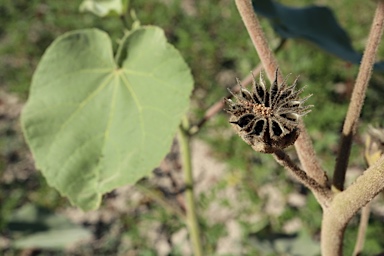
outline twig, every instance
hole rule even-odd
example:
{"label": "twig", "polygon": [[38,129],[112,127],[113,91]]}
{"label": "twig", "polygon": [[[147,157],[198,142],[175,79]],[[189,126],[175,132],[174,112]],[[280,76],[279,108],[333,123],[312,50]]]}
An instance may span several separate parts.
{"label": "twig", "polygon": [[329,188],[320,184],[315,180],[307,175],[304,171],[297,166],[283,150],[276,150],[273,154],[277,162],[283,166],[289,171],[303,184],[312,191],[318,201],[323,208],[328,207],[332,196],[331,192]]}
{"label": "twig", "polygon": [[[192,135],[196,134],[206,122],[219,112],[222,111],[225,105],[223,99],[219,99],[221,100],[217,102],[213,105],[206,111],[204,116],[197,124],[192,126],[189,132]],[[252,75],[250,74],[240,82],[243,84],[248,84],[252,82]],[[235,93],[239,91],[241,87],[237,84],[231,88],[231,92]],[[262,67],[263,66],[259,65],[251,72],[255,74],[260,73]],[[225,97],[227,98],[231,98],[233,94],[229,94]]]}
{"label": "twig", "polygon": [[[252,2],[249,0],[235,0],[237,7],[250,36],[270,81],[274,81],[275,72],[277,68],[277,63],[273,54],[269,48],[263,32],[252,6]],[[302,122],[300,125],[301,134],[295,144],[296,149],[302,165],[309,176],[315,180],[320,184],[325,185],[327,182],[327,178],[326,174],[319,163],[317,157],[305,157],[307,154],[312,156],[316,155],[311,141],[304,124]],[[282,80],[280,72],[277,77],[280,84]]]}
{"label": "twig", "polygon": [[203,255],[200,230],[196,212],[195,200],[193,190],[193,179],[191,158],[190,145],[190,138],[188,134],[186,129],[188,126],[186,117],[185,119],[184,117],[183,124],[180,126],[178,135],[180,146],[182,158],[184,176],[184,180],[186,188],[185,194],[186,200],[186,220],[191,240],[192,245],[193,255],[199,256]]}
{"label": "twig", "polygon": [[354,256],[359,256],[362,251],[364,247],[366,232],[368,224],[370,213],[370,203],[369,203],[363,207],[361,211],[360,221],[359,226],[358,233],[354,250],[353,255]]}
{"label": "twig", "polygon": [[344,189],[345,176],[351,149],[352,139],[356,131],[358,121],[364,101],[365,95],[369,80],[371,76],[373,66],[383,31],[384,17],[384,2],[380,0],[378,3],[365,50],[360,67],[353,91],[343,128],[340,145],[334,172],[333,183],[334,188],[340,191]]}

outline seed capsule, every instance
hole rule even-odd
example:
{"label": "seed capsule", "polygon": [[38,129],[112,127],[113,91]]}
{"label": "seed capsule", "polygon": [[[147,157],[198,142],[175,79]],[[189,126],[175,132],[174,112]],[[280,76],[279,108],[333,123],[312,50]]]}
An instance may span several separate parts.
{"label": "seed capsule", "polygon": [[226,110],[231,115],[229,121],[242,139],[251,146],[256,151],[266,153],[272,153],[277,149],[283,149],[293,144],[299,136],[300,131],[298,127],[300,118],[310,112],[311,106],[304,106],[304,102],[312,95],[300,99],[298,94],[302,93],[304,88],[296,91],[297,78],[291,86],[286,86],[286,79],[280,86],[277,81],[277,76],[278,70],[276,70],[276,76],[274,81],[267,91],[264,80],[261,73],[258,83],[254,77],[253,80],[252,92],[243,88],[239,80],[237,80],[240,87],[239,93],[235,94],[230,91],[236,100],[236,102],[229,99],[224,99],[228,107]]}

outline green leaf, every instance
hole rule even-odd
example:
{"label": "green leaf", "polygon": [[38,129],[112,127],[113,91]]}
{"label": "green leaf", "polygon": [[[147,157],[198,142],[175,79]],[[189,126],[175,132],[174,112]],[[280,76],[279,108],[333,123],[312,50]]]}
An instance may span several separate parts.
{"label": "green leaf", "polygon": [[110,16],[117,15],[121,16],[122,15],[127,11],[128,5],[129,0],[84,0],[81,4],[79,8],[81,12],[90,12],[100,17]]}
{"label": "green leaf", "polygon": [[12,239],[12,246],[16,248],[37,248],[58,249],[62,249],[69,246],[72,246],[80,240],[89,240],[92,236],[91,232],[82,226],[72,223],[66,218],[64,216],[58,215],[47,209],[30,204],[26,204],[16,211],[8,222],[7,225],[7,229],[12,237],[16,237],[16,239]]}
{"label": "green leaf", "polygon": [[[253,1],[253,6],[255,11],[261,15],[267,17],[271,23],[275,31],[283,38],[301,38],[312,42],[322,49],[347,61],[359,65],[361,61],[362,55],[354,50],[347,32],[341,27],[333,14],[332,10],[327,7],[317,6],[308,6],[301,8],[294,8],[283,5],[275,1],[267,0]],[[375,64],[375,69],[383,71],[384,69],[384,62],[379,62]]]}
{"label": "green leaf", "polygon": [[59,190],[62,195],[68,196],[71,202],[85,210],[94,209],[99,206],[102,194],[122,185],[135,183],[139,179],[148,174],[158,165],[168,151],[178,126],[189,105],[189,96],[194,84],[188,67],[177,50],[167,43],[163,31],[156,27],[143,27],[130,33],[121,44],[125,53],[121,68],[116,64],[113,57],[111,41],[107,34],[99,30],[93,29],[81,30],[67,33],[55,40],[45,53],[33,77],[29,99],[23,111],[21,120],[24,134],[35,159],[37,168],[41,170],[50,185]]}

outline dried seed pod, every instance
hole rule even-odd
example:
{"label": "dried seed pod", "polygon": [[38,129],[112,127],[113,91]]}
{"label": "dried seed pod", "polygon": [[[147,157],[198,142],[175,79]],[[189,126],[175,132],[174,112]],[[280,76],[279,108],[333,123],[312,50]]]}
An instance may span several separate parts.
{"label": "dried seed pod", "polygon": [[237,80],[240,88],[239,94],[234,94],[230,91],[236,100],[236,103],[230,99],[224,99],[228,106],[225,110],[231,115],[230,122],[240,137],[256,151],[266,153],[272,153],[277,149],[283,149],[293,144],[299,135],[300,131],[298,127],[300,117],[310,112],[311,106],[304,106],[304,102],[312,95],[310,95],[300,100],[299,95],[304,89],[296,90],[297,78],[291,86],[287,86],[285,81],[279,85],[277,81],[277,76],[278,70],[276,70],[276,77],[268,91],[261,73],[258,84],[253,78],[253,87],[251,92],[242,87],[239,80]]}

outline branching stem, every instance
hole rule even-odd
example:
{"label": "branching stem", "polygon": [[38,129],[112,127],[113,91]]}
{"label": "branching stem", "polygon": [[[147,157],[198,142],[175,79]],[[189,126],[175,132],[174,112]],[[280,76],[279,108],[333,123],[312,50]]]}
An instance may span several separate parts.
{"label": "branching stem", "polygon": [[[304,184],[313,192],[323,208],[323,217],[321,233],[322,256],[337,256],[342,255],[342,246],[344,231],[349,221],[358,211],[362,207],[375,197],[384,187],[384,157],[371,167],[350,186],[342,192],[345,176],[345,172],[350,152],[352,137],[355,131],[365,96],[365,92],[367,87],[378,46],[382,34],[384,17],[384,1],[379,0],[367,45],[362,61],[343,129],[340,149],[335,170],[333,184],[335,188],[341,192],[333,196],[327,185],[327,176],[320,166],[317,159],[311,142],[303,124],[301,124],[301,134],[295,145],[301,162],[306,172],[296,166],[282,150],[274,153],[276,160],[288,169]],[[268,46],[260,25],[253,9],[251,0],[235,0],[237,7],[267,74],[268,78],[273,81],[275,71],[277,67],[276,61]],[[282,79],[279,73],[279,84]]]}
{"label": "branching stem", "polygon": [[322,255],[327,256],[337,256],[342,255],[342,243],[344,230],[350,220],[359,210],[361,208],[369,202],[379,193],[384,189],[384,156],[382,156],[375,164],[370,167],[351,185],[345,190],[335,195],[329,207],[324,209],[321,233]]}
{"label": "branching stem", "polygon": [[282,150],[278,150],[273,153],[275,158],[277,162],[283,166],[289,171],[303,184],[312,191],[318,201],[323,208],[325,208],[329,206],[332,196],[330,189],[327,187],[318,183],[317,181],[310,177],[292,161],[288,155]]}
{"label": "branching stem", "polygon": [[[269,48],[265,37],[259,22],[253,9],[251,0],[235,0],[237,7],[250,36],[254,46],[263,65],[270,81],[273,81],[275,76],[275,72],[278,66],[274,55]],[[301,134],[295,144],[296,149],[302,165],[308,176],[315,180],[318,183],[324,186],[326,185],[328,179],[326,173],[322,170],[321,166],[318,162],[313,146],[304,124],[301,122],[300,126]],[[278,77],[279,84],[282,82],[282,77],[279,72]]]}
{"label": "branching stem", "polygon": [[358,233],[357,237],[353,254],[353,256],[358,256],[362,251],[364,247],[365,238],[366,234],[366,230],[367,230],[370,213],[370,203],[366,203],[368,204],[364,206],[361,211],[360,221],[359,226]]}

